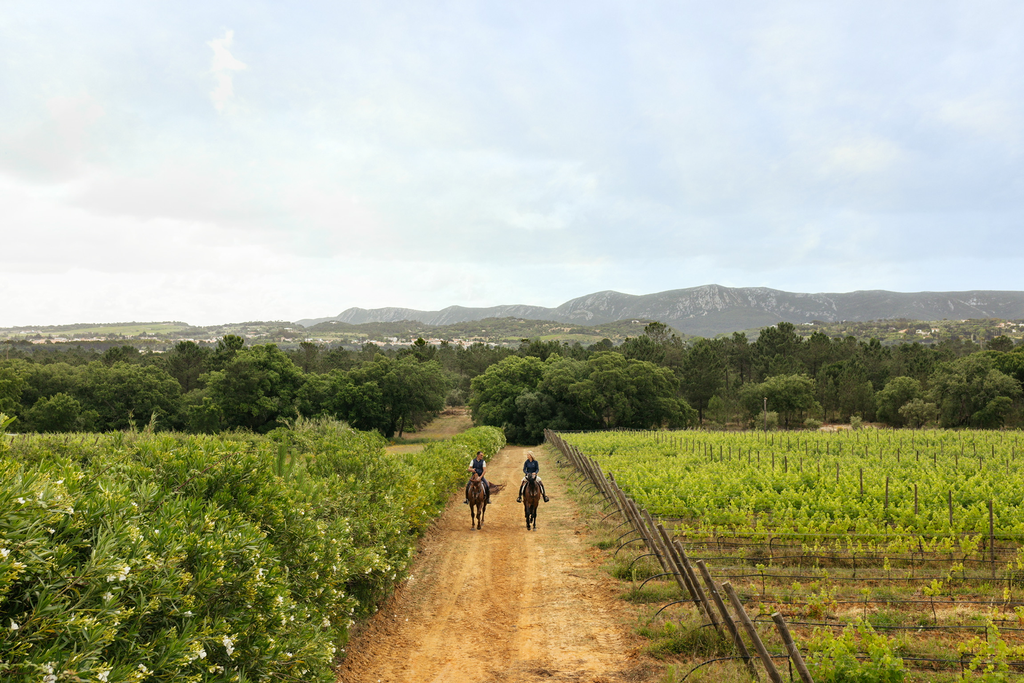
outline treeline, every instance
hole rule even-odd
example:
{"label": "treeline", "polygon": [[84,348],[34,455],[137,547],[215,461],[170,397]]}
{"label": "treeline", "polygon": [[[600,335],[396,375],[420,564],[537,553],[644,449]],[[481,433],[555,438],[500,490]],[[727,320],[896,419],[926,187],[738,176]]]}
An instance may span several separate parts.
{"label": "treeline", "polygon": [[141,428],[153,422],[153,429],[211,433],[238,428],[264,433],[300,416],[340,419],[361,430],[377,431],[389,438],[421,424],[449,404],[464,404],[471,378],[513,351],[478,344],[467,348],[449,346],[431,347],[424,342],[388,355],[372,344],[357,352],[303,343],[295,352],[285,352],[272,344],[246,346],[244,338],[228,334],[213,348],[183,340],[164,354],[143,353],[131,346],[114,347],[100,353],[72,349],[61,353],[24,354],[0,362],[0,411],[18,418],[14,430],[42,432],[105,431]]}
{"label": "treeline", "polygon": [[476,422],[503,426],[510,440],[537,440],[545,427],[556,429],[647,428],[701,423],[704,427],[816,427],[825,422],[879,421],[895,427],[935,424],[945,427],[995,428],[1024,425],[1021,402],[1021,384],[1024,380],[1024,347],[1003,336],[988,341],[985,351],[970,341],[952,340],[928,346],[916,342],[884,347],[876,338],[863,343],[853,337],[831,338],[819,331],[803,339],[790,322],[763,329],[754,342],[741,332],[725,338],[682,340],[661,323],[650,323],[642,335],[614,348],[598,343],[581,354],[579,348],[532,343],[535,363],[519,359],[502,360],[473,381],[471,404]]}
{"label": "treeline", "polygon": [[357,352],[305,342],[289,352],[270,344],[247,346],[241,337],[227,334],[214,348],[184,341],[165,354],[143,353],[130,346],[113,347],[101,353],[76,349],[28,354],[16,352],[0,363],[0,411],[17,417],[18,431],[58,432],[124,430],[152,423],[153,428],[208,433],[237,428],[265,433],[298,417],[330,417],[391,438],[423,423],[446,406],[471,405],[475,423],[502,427],[511,442],[539,441],[544,428],[571,429],[752,426],[798,428],[827,422],[878,421],[894,426],[996,427],[1024,425],[1020,389],[1024,376],[1024,347],[1003,336],[988,341],[984,350],[969,340],[884,345],[875,339],[835,338],[818,331],[804,339],[789,322],[763,329],[754,342],[742,333],[715,339],[682,340],[661,323],[649,323],[642,334],[616,346],[607,339],[587,347],[555,341],[523,340],[517,349],[480,344],[465,347],[444,343],[434,347],[421,339],[409,348],[386,352],[369,343]]}

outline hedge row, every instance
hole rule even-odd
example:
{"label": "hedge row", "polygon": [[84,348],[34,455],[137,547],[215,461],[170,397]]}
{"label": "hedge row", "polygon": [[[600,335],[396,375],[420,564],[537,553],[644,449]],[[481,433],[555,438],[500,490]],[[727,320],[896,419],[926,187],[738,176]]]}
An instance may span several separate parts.
{"label": "hedge row", "polygon": [[330,681],[355,619],[372,613],[407,569],[418,537],[464,479],[465,464],[477,449],[493,455],[505,442],[500,430],[479,427],[449,441],[429,445],[421,453],[389,456],[384,438],[330,422],[311,422],[264,436],[226,434],[215,437],[134,433],[17,437],[0,441],[0,679],[7,681],[236,681],[279,680]]}

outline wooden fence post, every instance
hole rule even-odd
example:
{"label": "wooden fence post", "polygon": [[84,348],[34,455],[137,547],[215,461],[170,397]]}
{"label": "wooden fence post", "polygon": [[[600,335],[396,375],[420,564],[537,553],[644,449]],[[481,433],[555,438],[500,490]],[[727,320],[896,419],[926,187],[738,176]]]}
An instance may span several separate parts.
{"label": "wooden fence post", "polygon": [[660,522],[657,526],[663,544],[666,548],[672,561],[676,575],[676,581],[691,597],[698,610],[702,610],[697,594],[690,584],[689,578],[684,569],[667,531]]}
{"label": "wooden fence post", "polygon": [[780,613],[776,612],[771,615],[786,647],[791,660],[796,668],[801,678],[804,683],[814,683],[813,679],[802,658],[802,655],[792,639],[785,621]]}
{"label": "wooden fence post", "polygon": [[755,680],[760,680],[756,669],[753,664],[752,659],[740,635],[735,623],[731,617],[703,560],[697,560],[696,563],[708,588],[714,602],[720,613],[747,668]]}
{"label": "wooden fence post", "polygon": [[680,542],[677,539],[674,544],[684,568],[697,594],[705,612],[711,622],[723,637],[726,635],[700,584],[685,552]]}
{"label": "wooden fence post", "polygon": [[751,621],[730,582],[724,582],[722,586],[728,596],[737,615],[743,624],[757,651],[767,672],[769,677],[773,683],[783,683],[782,677],[772,661],[770,654],[761,640],[752,621]]}

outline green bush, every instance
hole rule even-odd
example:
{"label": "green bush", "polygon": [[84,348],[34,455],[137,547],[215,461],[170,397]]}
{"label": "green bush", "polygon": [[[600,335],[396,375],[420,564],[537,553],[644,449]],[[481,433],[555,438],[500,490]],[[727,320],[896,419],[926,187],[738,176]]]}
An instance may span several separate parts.
{"label": "green bush", "polygon": [[355,618],[371,613],[402,577],[413,554],[415,541],[464,478],[465,463],[477,449],[492,455],[504,443],[500,430],[487,427],[408,455],[389,456],[379,434],[358,432],[336,422],[316,421],[261,437],[246,433],[209,436],[127,433],[20,437],[0,453],[0,679],[7,681],[243,681],[273,679],[334,681],[332,669]]}

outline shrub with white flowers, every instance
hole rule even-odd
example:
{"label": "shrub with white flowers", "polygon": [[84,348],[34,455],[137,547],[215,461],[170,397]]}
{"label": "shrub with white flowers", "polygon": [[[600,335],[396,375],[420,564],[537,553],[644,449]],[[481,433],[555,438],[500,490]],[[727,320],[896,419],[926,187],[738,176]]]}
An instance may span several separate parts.
{"label": "shrub with white flowers", "polygon": [[[312,422],[267,437],[235,433],[215,436],[121,433],[102,435],[29,436],[0,449],[0,639],[0,681],[253,681],[273,678],[333,682],[333,667],[343,652],[353,618],[371,614],[404,575],[416,539],[463,480],[466,459],[478,449],[493,455],[504,443],[500,430],[483,427],[410,455],[387,457],[383,438],[329,422]],[[284,443],[293,460],[286,478],[274,471]]]}

